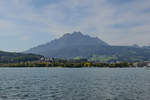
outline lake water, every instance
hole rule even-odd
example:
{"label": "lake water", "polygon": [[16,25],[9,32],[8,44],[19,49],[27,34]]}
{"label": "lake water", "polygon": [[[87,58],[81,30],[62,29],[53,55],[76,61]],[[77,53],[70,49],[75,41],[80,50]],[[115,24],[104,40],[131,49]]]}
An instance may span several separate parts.
{"label": "lake water", "polygon": [[124,68],[120,69],[118,68],[114,69],[110,68],[76,68],[78,69],[72,68],[0,68],[0,100],[150,100],[150,70],[146,70],[141,68]]}

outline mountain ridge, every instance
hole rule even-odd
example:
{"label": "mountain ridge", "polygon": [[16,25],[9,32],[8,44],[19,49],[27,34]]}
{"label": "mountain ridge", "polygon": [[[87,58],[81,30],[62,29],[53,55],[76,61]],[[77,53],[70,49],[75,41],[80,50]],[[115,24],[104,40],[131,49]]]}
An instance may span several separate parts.
{"label": "mountain ridge", "polygon": [[141,61],[150,60],[150,50],[145,48],[138,48],[134,46],[112,46],[100,39],[96,37],[91,37],[87,35],[84,35],[80,32],[73,32],[72,34],[70,33],[65,34],[61,37],[45,44],[29,49],[26,53],[33,53],[42,55],[47,57],[66,58],[73,58],[80,57],[87,58],[91,60],[92,59],[100,60],[104,59],[110,61]]}

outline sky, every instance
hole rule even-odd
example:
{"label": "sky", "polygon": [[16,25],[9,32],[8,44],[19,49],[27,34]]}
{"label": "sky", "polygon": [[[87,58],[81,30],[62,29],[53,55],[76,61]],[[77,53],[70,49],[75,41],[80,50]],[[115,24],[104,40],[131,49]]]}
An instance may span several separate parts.
{"label": "sky", "polygon": [[50,41],[61,36],[66,33],[71,33],[75,31],[79,31],[83,33],[94,37],[98,37],[111,45],[130,45],[137,44],[142,46],[145,45],[150,45],[150,0],[0,0],[0,50],[7,51],[11,51],[20,52],[36,46]]}

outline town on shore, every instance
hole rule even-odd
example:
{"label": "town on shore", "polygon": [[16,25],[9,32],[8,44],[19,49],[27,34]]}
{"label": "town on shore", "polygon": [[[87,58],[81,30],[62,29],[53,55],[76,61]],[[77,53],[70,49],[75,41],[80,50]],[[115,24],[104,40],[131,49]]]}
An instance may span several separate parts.
{"label": "town on shore", "polygon": [[25,61],[9,63],[0,63],[0,67],[62,67],[73,68],[88,67],[95,67],[106,68],[104,67],[109,68],[107,67],[114,68],[129,68],[144,67],[150,67],[150,61],[136,62],[123,62],[119,61],[113,62],[102,62],[94,61],[90,61],[87,59],[67,59],[53,58],[41,57],[40,60],[32,61]]}

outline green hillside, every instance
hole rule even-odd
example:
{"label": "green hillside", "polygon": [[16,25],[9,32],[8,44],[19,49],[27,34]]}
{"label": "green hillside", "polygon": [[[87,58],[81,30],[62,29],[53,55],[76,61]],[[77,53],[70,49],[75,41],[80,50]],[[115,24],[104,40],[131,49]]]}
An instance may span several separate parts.
{"label": "green hillside", "polygon": [[40,55],[30,54],[17,53],[13,52],[8,52],[0,51],[0,63],[15,63],[20,62],[33,61],[39,60],[41,57]]}

